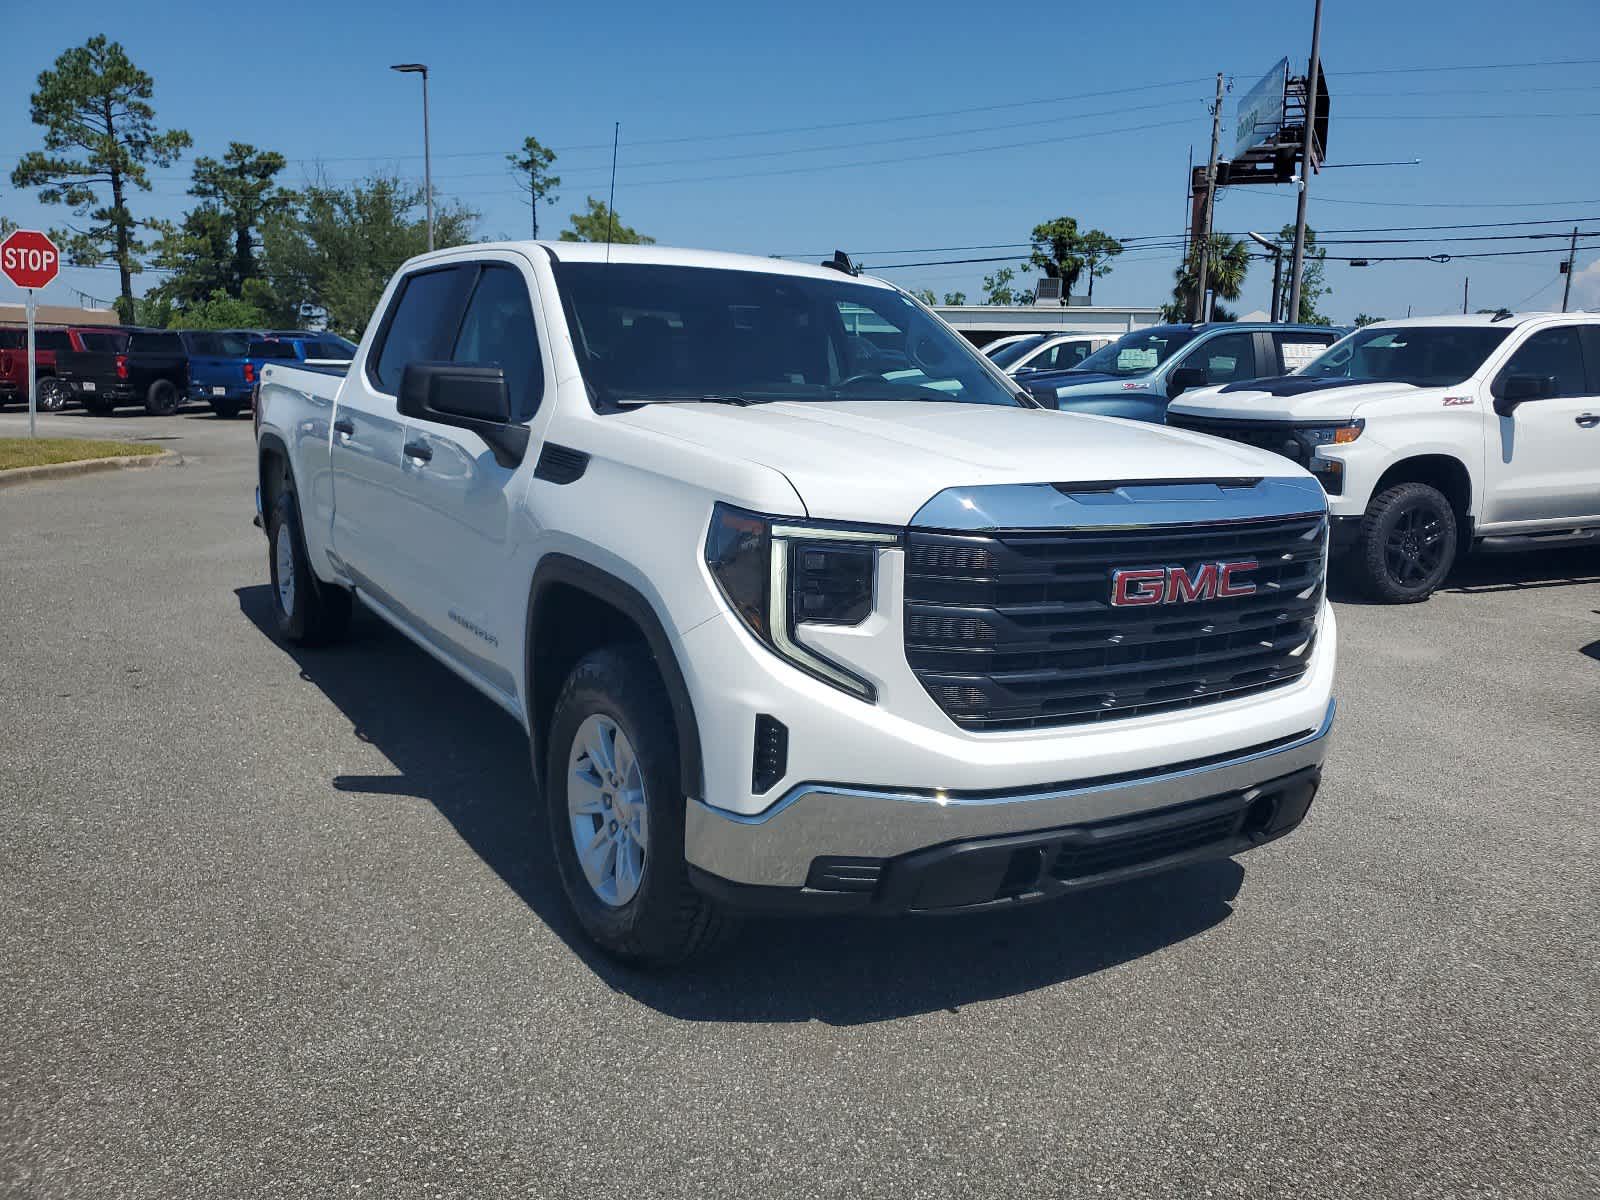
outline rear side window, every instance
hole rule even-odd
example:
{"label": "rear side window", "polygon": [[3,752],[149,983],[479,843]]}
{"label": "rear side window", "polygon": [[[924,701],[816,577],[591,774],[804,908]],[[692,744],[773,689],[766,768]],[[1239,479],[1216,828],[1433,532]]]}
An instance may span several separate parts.
{"label": "rear side window", "polygon": [[258,340],[250,343],[248,349],[248,357],[269,360],[291,360],[296,357],[292,346],[285,342],[277,341]]}
{"label": "rear side window", "polygon": [[451,357],[455,363],[501,367],[505,375],[514,420],[527,420],[536,411],[542,395],[543,375],[527,284],[520,272],[507,265],[485,264],[469,301]]}
{"label": "rear side window", "polygon": [[25,349],[25,331],[13,329],[0,329],[0,349]]}
{"label": "rear side window", "polygon": [[1580,337],[1587,368],[1588,382],[1588,394],[1600,396],[1600,325],[1589,324],[1580,327]]}
{"label": "rear side window", "polygon": [[1256,377],[1254,342],[1254,334],[1250,332],[1232,332],[1208,339],[1182,360],[1183,366],[1196,366],[1205,371],[1208,384],[1215,385],[1252,379]]}
{"label": "rear side window", "polygon": [[126,348],[128,340],[127,334],[89,332],[78,333],[78,338],[86,352],[97,353],[120,353]]}
{"label": "rear side window", "polygon": [[46,330],[36,330],[35,341],[37,351],[60,352],[70,350],[70,344],[65,330],[54,329]]}
{"label": "rear side window", "polygon": [[138,353],[180,354],[184,352],[183,345],[177,333],[163,332],[139,332],[130,336],[129,353]]}
{"label": "rear side window", "polygon": [[371,371],[373,384],[381,391],[392,395],[398,392],[405,366],[411,362],[442,361],[448,359],[461,316],[462,308],[475,271],[464,266],[411,274],[404,280],[388,313],[379,351]]}
{"label": "rear side window", "polygon": [[1274,333],[1273,338],[1280,361],[1280,367],[1283,374],[1289,374],[1308,364],[1319,356],[1338,338],[1332,334],[1325,337],[1301,332],[1288,333]]}
{"label": "rear side window", "polygon": [[181,335],[190,354],[197,355],[216,356],[222,353],[221,344],[218,335],[207,332],[189,332]]}

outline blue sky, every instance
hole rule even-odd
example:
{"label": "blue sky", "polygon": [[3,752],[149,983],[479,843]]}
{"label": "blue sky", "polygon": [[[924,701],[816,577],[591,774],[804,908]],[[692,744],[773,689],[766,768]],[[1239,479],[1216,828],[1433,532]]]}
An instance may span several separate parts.
{"label": "blue sky", "polygon": [[[435,185],[481,212],[480,236],[524,236],[529,218],[501,157],[529,132],[561,151],[562,196],[539,219],[551,233],[591,194],[604,197],[613,120],[622,122],[617,207],[622,219],[663,242],[780,255],[845,248],[870,265],[1004,254],[1004,249],[891,255],[888,251],[1022,242],[1035,222],[1066,214],[1118,236],[1182,234],[1187,151],[1205,157],[1214,72],[1234,78],[1223,127],[1232,124],[1235,100],[1281,56],[1304,69],[1312,0],[1061,6],[1000,11],[928,0],[850,6],[790,4],[441,5],[435,0],[311,4],[287,0],[236,18],[227,6],[169,0],[158,6],[76,0],[66,21],[31,3],[11,12],[0,95],[0,167],[39,143],[27,111],[34,78],[67,45],[103,30],[154,76],[160,121],[190,130],[196,148],[135,201],[140,212],[179,217],[192,158],[243,140],[287,155],[289,185],[319,169],[337,180],[388,167],[421,178],[420,100],[417,79],[390,73],[389,63],[419,59],[431,65]],[[1600,63],[1472,70],[1483,65],[1600,57],[1600,6],[1593,0],[1539,0],[1509,9],[1499,0],[1332,0],[1322,42],[1334,102],[1330,162],[1421,158],[1421,166],[1326,171],[1313,182],[1311,222],[1322,230],[1560,219],[1600,231]],[[1332,317],[1457,311],[1468,275],[1473,306],[1559,306],[1557,242],[1339,246],[1347,255],[1540,248],[1541,254],[1444,263],[1329,264]],[[1129,251],[1095,290],[1103,304],[1156,304],[1167,298],[1177,250]],[[1220,193],[1218,229],[1273,231],[1294,217],[1291,188],[1237,188]],[[909,285],[977,295],[981,276],[999,264],[952,264],[883,272]],[[114,270],[67,270],[46,299],[115,295]],[[0,180],[0,212],[29,227],[65,217],[11,188]],[[1600,307],[1600,238],[1580,258],[1576,300]],[[1256,263],[1240,311],[1265,307],[1271,266]],[[1436,233],[1438,237],[1556,230],[1534,227]]]}

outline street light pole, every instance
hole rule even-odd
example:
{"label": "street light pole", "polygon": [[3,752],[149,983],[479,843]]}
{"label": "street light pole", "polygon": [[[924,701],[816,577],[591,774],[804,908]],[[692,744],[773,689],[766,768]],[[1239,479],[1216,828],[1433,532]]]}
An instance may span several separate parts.
{"label": "street light pole", "polygon": [[1315,159],[1314,134],[1320,79],[1320,40],[1323,0],[1315,0],[1312,40],[1306,90],[1300,186],[1298,195],[1296,223],[1290,272],[1289,305],[1286,319],[1292,322],[1300,321],[1309,184]]}
{"label": "street light pole", "polygon": [[1247,236],[1272,254],[1274,267],[1271,297],[1270,320],[1276,323],[1279,319],[1281,288],[1282,248],[1280,243],[1255,232],[1248,232]]}
{"label": "street light pole", "polygon": [[431,179],[431,154],[428,87],[429,69],[425,64],[418,63],[394,64],[391,69],[401,73],[416,73],[422,75],[423,116],[425,171],[425,194],[427,221],[427,246],[430,253],[435,247],[435,228],[433,194]]}

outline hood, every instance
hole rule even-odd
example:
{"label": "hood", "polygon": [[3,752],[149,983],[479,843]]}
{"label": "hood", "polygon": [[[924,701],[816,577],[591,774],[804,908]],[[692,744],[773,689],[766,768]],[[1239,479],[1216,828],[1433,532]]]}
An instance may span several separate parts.
{"label": "hood", "polygon": [[745,408],[699,403],[651,405],[617,419],[783,472],[797,491],[810,517],[903,526],[933,496],[946,488],[1001,483],[1051,483],[1120,480],[1199,480],[1303,474],[1280,456],[1247,446],[1150,424],[1086,415],[978,404],[886,401],[757,404]]}
{"label": "hood", "polygon": [[1396,382],[1355,383],[1290,376],[1277,379],[1264,379],[1186,392],[1171,403],[1168,412],[1207,417],[1285,421],[1321,420],[1340,421],[1355,418],[1361,406],[1392,399],[1412,400],[1450,391]]}

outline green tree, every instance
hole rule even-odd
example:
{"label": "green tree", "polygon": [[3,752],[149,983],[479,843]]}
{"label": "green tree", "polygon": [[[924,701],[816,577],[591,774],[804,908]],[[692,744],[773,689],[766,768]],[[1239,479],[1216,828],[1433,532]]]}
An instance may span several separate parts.
{"label": "green tree", "polygon": [[133,316],[132,275],[140,271],[147,248],[137,231],[160,227],[151,221],[136,219],[128,204],[130,189],[150,190],[147,167],[171,165],[192,140],[185,130],[158,130],[152,105],[153,81],[134,65],[121,45],[97,34],[81,46],[66,51],[39,77],[30,101],[30,119],[43,129],[43,149],[24,154],[10,176],[15,187],[37,188],[44,204],[63,204],[89,223],[56,234],[70,263],[90,267],[110,258],[120,271],[118,309],[125,321]]}
{"label": "green tree", "polygon": [[1029,262],[1038,267],[1049,277],[1062,279],[1062,295],[1061,304],[1065,304],[1086,266],[1085,236],[1080,232],[1076,218],[1059,217],[1048,222],[1035,226],[1030,237],[1032,249]]}
{"label": "green tree", "polygon": [[223,221],[232,243],[225,291],[234,298],[241,298],[246,283],[260,274],[256,251],[263,222],[293,206],[295,195],[277,186],[276,178],[286,165],[282,154],[231,141],[222,160],[202,156],[194,165],[190,192]]}
{"label": "green tree", "polygon": [[135,298],[132,323],[139,326],[153,328],[169,328],[179,323],[177,311],[170,298],[157,294],[153,294],[143,297]]}
{"label": "green tree", "polygon": [[937,296],[931,289],[924,287],[913,292],[912,294],[926,305],[930,307],[935,306],[938,302]]}
{"label": "green tree", "polygon": [[[359,338],[390,277],[404,261],[428,249],[423,190],[391,174],[380,174],[344,187],[321,181],[304,189],[291,211],[267,219],[263,232],[264,258],[273,301],[267,312],[271,324],[299,324],[318,317],[336,332]],[[470,241],[478,214],[458,203],[435,206],[436,245],[440,249]],[[245,299],[262,303],[247,290]]]}
{"label": "green tree", "polygon": [[[1306,233],[1299,314],[1293,318],[1301,323],[1326,326],[1332,324],[1331,319],[1319,311],[1318,302],[1324,297],[1332,294],[1332,289],[1325,282],[1325,268],[1326,250],[1318,247],[1316,231],[1308,225]],[[1280,232],[1279,240],[1292,248],[1295,230],[1293,224],[1286,224]]]}
{"label": "green tree", "polygon": [[1084,261],[1084,270],[1088,277],[1087,301],[1092,305],[1094,279],[1111,273],[1111,260],[1124,252],[1124,246],[1114,238],[1100,230],[1094,229],[1083,235],[1080,254]]}
{"label": "green tree", "polygon": [[273,324],[268,313],[250,302],[230,295],[220,289],[209,298],[186,306],[177,315],[182,328],[202,330],[264,328]]}
{"label": "green tree", "polygon": [[559,240],[571,242],[610,242],[616,244],[653,244],[656,239],[641,234],[622,223],[619,217],[604,203],[591,196],[586,198],[587,212],[570,214],[570,228],[561,231]]}
{"label": "green tree", "polygon": [[1358,313],[1354,319],[1354,325],[1358,328],[1377,323],[1388,319],[1386,317],[1378,316],[1372,316],[1363,312],[1364,313]]}
{"label": "green tree", "polygon": [[991,305],[1009,306],[1019,303],[1017,291],[1011,287],[1016,278],[1016,271],[1010,267],[1001,267],[994,274],[984,277],[982,284],[986,296],[985,303]]}
{"label": "green tree", "polygon": [[[1229,321],[1237,318],[1219,304],[1220,300],[1237,301],[1241,293],[1250,263],[1248,247],[1242,242],[1222,234],[1213,234],[1210,243],[1207,283],[1212,303],[1210,315],[1201,313],[1201,320]],[[1178,322],[1188,321],[1190,313],[1197,309],[1194,302],[1197,289],[1201,246],[1197,240],[1187,261],[1177,270],[1172,302],[1163,307],[1163,319]]]}
{"label": "green tree", "polygon": [[539,204],[549,196],[552,204],[554,200],[553,192],[560,187],[561,178],[549,172],[556,158],[555,151],[543,146],[533,135],[525,138],[521,152],[506,155],[507,160],[516,172],[526,177],[521,186],[528,192],[531,212],[531,237],[538,239],[538,226],[537,211]]}
{"label": "green tree", "polygon": [[967,302],[967,298],[965,293],[959,290],[945,293],[943,304],[946,306],[964,306]]}

